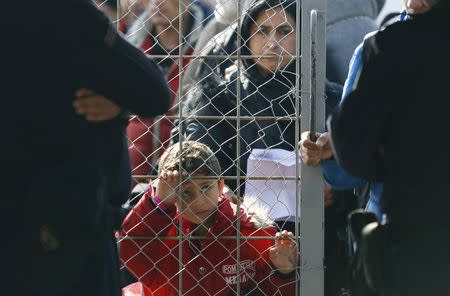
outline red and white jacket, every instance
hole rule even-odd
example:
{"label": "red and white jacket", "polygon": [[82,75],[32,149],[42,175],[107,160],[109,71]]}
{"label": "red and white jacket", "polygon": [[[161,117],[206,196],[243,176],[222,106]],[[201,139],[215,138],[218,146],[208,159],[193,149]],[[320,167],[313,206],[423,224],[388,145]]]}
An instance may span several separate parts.
{"label": "red and white jacket", "polygon": [[[178,228],[180,217],[173,206],[170,210],[163,211],[153,204],[151,193],[147,192],[129,214],[124,221],[121,235],[150,237],[146,239],[123,238],[120,243],[120,256],[122,264],[134,274],[144,286],[136,283],[124,288],[124,295],[178,295],[179,279],[179,240],[165,237],[175,237],[179,235]],[[237,236],[236,223],[236,205],[232,204],[225,198],[220,198],[217,212],[207,235],[212,239],[196,240],[183,239],[181,248],[182,252],[182,285],[183,295],[206,296],[213,295],[220,296],[235,295],[238,280],[237,267],[237,241],[229,238]],[[241,295],[295,295],[295,274],[283,275],[276,271],[269,258],[269,248],[273,246],[275,239],[260,239],[241,239],[239,248],[241,268],[240,279]],[[274,226],[256,227],[259,221],[264,221],[262,217],[255,217],[241,208],[240,225],[241,235],[245,237],[273,237],[277,231]],[[182,218],[182,234],[186,237],[190,236],[197,225]]]}
{"label": "red and white jacket", "polygon": [[[148,175],[150,171],[150,166],[155,164],[170,143],[170,132],[174,121],[165,118],[159,119],[149,119],[132,116],[127,129],[127,134],[129,141],[129,148],[132,172],[133,175]],[[127,32],[126,38],[129,42],[142,50],[150,56],[153,54],[152,49],[154,45],[150,33],[153,32],[152,24],[148,15],[144,13],[132,24]],[[185,38],[186,42],[182,45],[182,55],[192,55],[195,46],[203,27],[207,22],[207,18],[210,13],[207,7],[194,2],[189,5],[189,14],[193,23],[191,27],[191,31]],[[166,80],[169,86],[171,93],[171,108],[166,115],[173,115],[173,111],[177,109],[176,95],[179,87],[179,72],[181,63],[183,70],[188,64],[191,58],[183,58],[182,61],[176,57],[169,67],[166,73]]]}

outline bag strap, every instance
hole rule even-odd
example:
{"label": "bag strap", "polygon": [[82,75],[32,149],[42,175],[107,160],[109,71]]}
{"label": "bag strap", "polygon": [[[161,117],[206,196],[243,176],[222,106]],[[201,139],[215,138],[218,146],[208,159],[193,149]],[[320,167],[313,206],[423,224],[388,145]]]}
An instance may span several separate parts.
{"label": "bag strap", "polygon": [[365,207],[367,204],[370,197],[370,192],[372,184],[372,182],[366,182],[365,184],[361,186],[354,189],[354,193],[357,198],[358,207],[361,208],[365,208]]}

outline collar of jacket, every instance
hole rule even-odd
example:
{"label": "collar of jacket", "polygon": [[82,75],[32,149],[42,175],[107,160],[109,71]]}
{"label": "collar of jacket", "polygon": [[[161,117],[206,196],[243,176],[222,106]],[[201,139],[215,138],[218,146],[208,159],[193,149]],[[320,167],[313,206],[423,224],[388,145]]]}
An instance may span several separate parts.
{"label": "collar of jacket", "polygon": [[[185,51],[193,47],[196,43],[202,31],[200,28],[204,26],[208,17],[208,11],[201,6],[197,3],[193,2],[188,9],[191,20],[195,23],[191,26],[191,30],[186,36],[182,51]],[[153,26],[147,11],[146,11],[136,19],[131,25],[126,35],[126,39],[132,44],[137,47],[140,47],[143,42],[148,35],[153,30]]]}
{"label": "collar of jacket", "polygon": [[[267,76],[263,76],[257,68],[255,64],[248,61],[244,61],[241,69],[239,81],[244,89],[249,89],[249,87],[257,88],[259,93],[263,92],[267,97],[276,98],[280,95],[284,98],[286,95],[295,90],[296,81],[299,77],[295,71],[295,62],[292,62],[286,69],[279,71]],[[225,70],[225,80],[229,83],[233,84],[238,74],[237,65],[235,64]],[[235,87],[231,87],[230,90],[235,95]]]}
{"label": "collar of jacket", "polygon": [[[232,235],[236,229],[237,205],[231,203],[228,199],[221,195],[219,202],[217,211],[214,214],[213,221],[209,229],[208,234],[210,235],[217,236]],[[240,227],[250,227],[254,226],[251,215],[248,215],[246,210],[242,206],[240,209]],[[184,235],[190,235],[195,229],[198,225],[191,222],[183,218],[182,226]],[[176,221],[179,221],[179,213],[177,213]]]}

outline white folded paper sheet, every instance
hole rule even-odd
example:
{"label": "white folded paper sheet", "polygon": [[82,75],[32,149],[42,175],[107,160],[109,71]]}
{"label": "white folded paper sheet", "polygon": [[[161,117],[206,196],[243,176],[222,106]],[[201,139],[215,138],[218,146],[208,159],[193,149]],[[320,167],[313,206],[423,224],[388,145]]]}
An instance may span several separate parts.
{"label": "white folded paper sheet", "polygon": [[[294,221],[296,213],[296,196],[300,191],[295,188],[300,185],[294,179],[296,175],[296,163],[295,152],[281,149],[253,149],[247,161],[247,172],[246,176],[250,178],[246,181],[245,190],[245,196],[252,196],[258,199],[265,206],[269,209],[269,217],[274,220],[285,220]],[[297,214],[300,219],[300,197],[297,202],[298,208]],[[267,179],[255,180],[250,177],[270,177]]]}

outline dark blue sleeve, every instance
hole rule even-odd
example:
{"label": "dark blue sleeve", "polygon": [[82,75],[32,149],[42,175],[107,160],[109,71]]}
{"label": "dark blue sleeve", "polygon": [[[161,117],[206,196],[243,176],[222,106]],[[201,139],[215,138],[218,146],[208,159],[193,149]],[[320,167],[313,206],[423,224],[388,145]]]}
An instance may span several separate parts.
{"label": "dark blue sleeve", "polygon": [[169,109],[170,99],[169,90],[164,76],[155,62],[129,43],[116,33],[115,39],[112,43],[111,47],[106,49],[108,53],[104,55],[102,73],[99,75],[104,75],[110,82],[108,85],[109,89],[105,89],[105,93],[109,92],[111,98],[134,114],[150,117],[165,113]]}
{"label": "dark blue sleeve", "polygon": [[362,51],[362,67],[355,80],[355,87],[343,100],[337,110],[328,121],[328,126],[331,136],[335,157],[341,167],[351,175],[374,181],[382,181],[384,163],[380,151],[385,133],[386,125],[389,120],[389,102],[396,95],[385,91],[395,89],[392,85],[395,81],[396,63],[378,45],[379,32],[365,40]]}
{"label": "dark blue sleeve", "polygon": [[[321,168],[322,166],[325,181],[336,190],[349,190],[363,185],[366,181],[349,175],[341,166],[339,166],[335,159],[321,161]],[[348,75],[342,90],[342,102],[352,89],[353,89],[356,77],[360,71],[361,67],[362,43],[355,50],[350,63]],[[336,111],[341,99],[337,100],[333,98],[332,102],[327,102],[327,116]],[[336,89],[336,86],[330,83],[328,88]],[[335,93],[335,90],[331,93]]]}
{"label": "dark blue sleeve", "polygon": [[333,158],[329,160],[322,160],[320,164],[323,170],[324,179],[333,189],[338,190],[349,190],[358,187],[362,186],[365,182],[364,180],[354,177],[346,173],[337,163]]}
{"label": "dark blue sleeve", "polygon": [[134,114],[146,117],[152,117],[166,112],[169,108],[170,98],[168,87],[164,76],[155,62],[140,50],[127,42],[116,30],[107,17],[94,6],[91,1],[81,0],[68,0],[66,10],[72,11],[69,15],[59,12],[59,17],[65,25],[61,43],[72,49],[77,49],[71,58],[78,59],[78,70],[81,78],[80,87],[90,88],[116,102],[123,108]]}
{"label": "dark blue sleeve", "polygon": [[336,110],[339,103],[342,95],[343,89],[341,85],[337,83],[331,82],[327,80],[326,83],[325,87],[326,95],[325,105],[326,111],[326,118]]}

